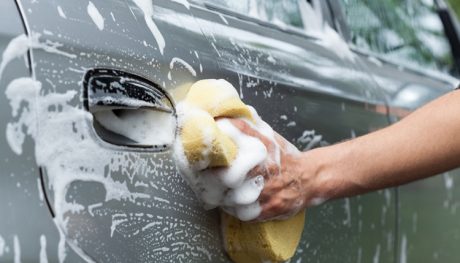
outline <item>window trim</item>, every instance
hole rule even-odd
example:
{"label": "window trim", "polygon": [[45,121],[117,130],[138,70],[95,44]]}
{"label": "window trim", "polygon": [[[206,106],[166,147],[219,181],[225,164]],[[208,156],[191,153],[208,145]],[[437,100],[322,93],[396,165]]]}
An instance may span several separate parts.
{"label": "window trim", "polygon": [[[207,10],[216,12],[220,14],[224,14],[245,21],[255,23],[262,26],[284,32],[290,34],[310,39],[317,39],[317,37],[312,34],[309,34],[306,29],[300,29],[296,27],[289,25],[281,26],[277,24],[262,20],[262,19],[252,17],[214,4],[205,2],[202,0],[189,0],[195,7],[204,8]],[[301,8],[300,1],[308,1],[306,0],[297,0],[299,7],[301,18],[304,23],[306,18],[305,15],[305,10]]]}

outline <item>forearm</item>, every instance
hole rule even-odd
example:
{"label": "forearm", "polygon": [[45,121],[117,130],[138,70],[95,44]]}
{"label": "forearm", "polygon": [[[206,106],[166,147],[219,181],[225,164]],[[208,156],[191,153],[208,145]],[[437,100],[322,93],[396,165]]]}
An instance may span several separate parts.
{"label": "forearm", "polygon": [[398,123],[383,129],[355,139],[338,144],[308,152],[304,154],[305,164],[310,165],[315,161],[315,182],[319,197],[330,199],[356,195],[379,189],[402,184],[427,177],[460,166],[460,91],[455,91],[440,98],[419,109]]}

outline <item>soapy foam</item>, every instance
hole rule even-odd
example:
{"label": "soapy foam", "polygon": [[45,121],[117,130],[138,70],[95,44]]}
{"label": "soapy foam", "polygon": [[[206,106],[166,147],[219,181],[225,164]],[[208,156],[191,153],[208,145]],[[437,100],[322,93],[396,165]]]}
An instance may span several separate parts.
{"label": "soapy foam", "polygon": [[57,9],[59,16],[65,19],[67,19],[67,17],[64,12],[62,8],[60,7],[62,6],[57,6]]}
{"label": "soapy foam", "polygon": [[102,31],[104,28],[104,19],[94,4],[90,1],[89,2],[87,8],[87,12],[90,17],[97,27],[98,29]]}
{"label": "soapy foam", "polygon": [[14,235],[13,239],[14,251],[14,263],[20,263],[21,261],[21,250],[19,240],[17,235]]}
{"label": "soapy foam", "polygon": [[5,242],[2,236],[0,236],[0,257],[2,257],[5,251]]}
{"label": "soapy foam", "polygon": [[[207,209],[221,207],[228,213],[233,215],[244,221],[257,218],[260,214],[261,208],[257,200],[264,186],[264,178],[260,175],[251,178],[247,175],[255,166],[271,163],[280,166],[280,148],[275,139],[275,134],[272,128],[260,118],[254,108],[250,107],[250,112],[255,122],[242,118],[240,119],[273,142],[275,154],[269,155],[265,146],[259,139],[245,134],[233,125],[229,119],[223,118],[216,121],[218,128],[229,137],[237,145],[238,151],[236,158],[229,167],[206,169],[209,163],[207,157],[212,143],[211,138],[207,138],[205,129],[201,132],[205,135],[205,143],[208,147],[202,152],[203,160],[197,165],[191,166],[188,162],[180,139],[177,139],[174,148],[176,163],[181,174]],[[179,128],[190,118],[197,114],[210,114],[185,102],[180,102],[177,106]],[[219,98],[215,98],[216,106],[219,102],[232,97],[238,97],[238,93],[231,84],[223,80],[209,80],[220,89]]]}
{"label": "soapy foam", "polygon": [[248,205],[255,202],[259,196],[264,186],[264,180],[263,176],[259,175],[257,177],[251,178],[245,180],[240,187],[235,189],[231,189],[227,194],[224,200],[224,206],[243,205]]}
{"label": "soapy foam", "polygon": [[[218,127],[232,139],[238,145],[238,154],[236,158],[228,169],[221,169],[214,174],[219,176],[225,186],[232,188],[240,187],[251,169],[260,164],[267,158],[267,150],[264,144],[259,139],[244,134],[240,130],[233,126],[229,120],[225,119],[221,119],[217,121]],[[209,173],[213,171],[205,171]]]}
{"label": "soapy foam", "polygon": [[177,57],[175,57],[171,60],[170,65],[170,69],[172,70],[174,68],[174,64],[177,63],[181,64],[182,65],[194,76],[196,76],[196,72],[191,65],[182,59]]}
{"label": "soapy foam", "polygon": [[30,43],[29,38],[24,34],[18,36],[11,40],[4,51],[3,50],[2,60],[0,64],[0,79],[1,77],[6,65],[12,60],[19,57],[23,56],[27,51],[29,47]]}
{"label": "soapy foam", "polygon": [[[168,249],[160,249],[152,254],[150,249],[144,257],[150,260],[169,261],[173,259],[179,262],[191,257],[196,261],[214,261],[225,256],[210,221],[211,215],[202,213],[194,203],[195,199],[189,195],[188,189],[181,179],[175,176],[176,171],[175,166],[168,153],[153,153],[147,158],[143,153],[119,151],[98,139],[92,128],[93,117],[80,106],[78,92],[82,88],[76,85],[72,91],[72,86],[47,86],[47,82],[36,81],[34,73],[32,78],[20,78],[12,81],[5,90],[12,110],[8,126],[21,128],[10,128],[8,143],[17,154],[21,154],[25,136],[33,140],[37,165],[43,167],[48,183],[48,188],[53,194],[54,221],[59,232],[58,258],[60,263],[65,261],[69,246],[86,261],[92,262],[82,249],[88,246],[87,241],[79,242],[88,229],[104,230],[106,225],[80,225],[80,217],[91,222],[109,216],[108,228],[110,225],[110,214],[114,212],[106,209],[114,203],[128,220],[115,226],[116,238],[121,238],[145,242],[151,247],[164,246]],[[5,50],[1,64],[6,65],[11,59],[7,56],[21,57],[31,48],[39,48],[47,52],[71,58],[77,56],[57,49],[62,45],[49,41],[42,43],[38,41],[39,34],[32,32],[30,38],[24,38],[19,42],[28,47],[18,52],[16,48]],[[100,185],[105,196],[95,204],[81,204],[77,201],[68,199],[71,190],[76,190],[71,184],[89,182],[93,185]],[[138,210],[149,208],[156,212],[160,211],[172,212],[181,216],[172,216],[156,217],[151,214],[143,215],[139,213],[132,215],[124,210],[125,205]],[[144,180],[147,187],[135,187],[135,181]],[[142,227],[154,222],[159,223],[143,232]],[[99,256],[104,247],[97,251],[89,250]],[[199,247],[204,241],[209,244],[207,248]],[[167,206],[163,200],[170,200],[171,204]],[[19,256],[19,239],[16,245]],[[162,235],[150,235],[161,231]],[[102,247],[110,243],[101,242]],[[188,228],[192,223],[194,228]],[[104,253],[103,256],[112,257]],[[169,239],[164,240],[167,234]]]}
{"label": "soapy foam", "polygon": [[[11,138],[24,138],[26,134],[31,136],[35,141],[36,160],[37,164],[46,168],[50,188],[54,189],[54,200],[53,207],[56,215],[55,220],[61,235],[61,240],[59,244],[59,257],[60,263],[66,258],[64,233],[67,229],[66,213],[79,213],[86,208],[81,205],[66,201],[66,195],[71,183],[77,181],[99,182],[105,187],[105,201],[116,200],[120,201],[124,200],[132,202],[150,198],[149,194],[138,193],[128,188],[127,182],[116,181],[109,174],[130,166],[132,162],[138,159],[136,153],[120,153],[118,157],[112,152],[105,149],[99,144],[94,142],[90,133],[92,118],[91,114],[81,109],[75,108],[67,103],[76,97],[76,91],[68,91],[64,93],[51,93],[44,95],[30,96],[30,92],[41,94],[41,83],[30,78],[19,78],[11,82],[6,89],[10,105],[24,105],[15,115],[15,120],[9,123],[7,127],[22,127],[11,132],[15,135]],[[23,140],[18,141],[9,139],[8,142],[13,150],[21,153]],[[125,171],[132,179],[136,172]],[[60,108],[60,111],[49,111],[50,107]],[[110,164],[107,177],[107,165]],[[143,173],[151,171],[138,171]],[[41,132],[37,132],[38,126]],[[82,172],[83,167],[87,170]],[[85,256],[81,251],[81,256]]]}
{"label": "soapy foam", "polygon": [[158,45],[161,54],[163,55],[165,46],[165,41],[163,36],[162,33],[161,33],[153,20],[153,5],[151,0],[133,0],[134,3],[139,7],[142,12],[144,12],[144,18],[146,23],[154,38]]}
{"label": "soapy foam", "polygon": [[43,235],[41,235],[40,238],[40,263],[48,263],[48,260],[46,252],[46,237]]}
{"label": "soapy foam", "polygon": [[0,80],[6,65],[14,59],[25,55],[27,51],[31,48],[38,48],[50,53],[53,53],[65,56],[72,59],[77,57],[76,55],[65,52],[58,49],[63,44],[48,41],[44,43],[39,41],[41,34],[34,32],[32,32],[29,38],[24,34],[19,35],[10,41],[6,48],[2,54],[2,60],[0,64]]}
{"label": "soapy foam", "polygon": [[174,116],[170,113],[158,111],[146,110],[141,110],[127,110],[122,112],[117,116],[111,111],[106,111],[96,112],[95,115],[99,123],[104,127],[109,130],[126,137],[141,144],[148,145],[171,145],[174,138],[175,120]]}
{"label": "soapy foam", "polygon": [[[66,229],[65,213],[69,212],[73,213],[81,211],[82,206],[78,206],[66,202],[65,197],[69,185],[75,180],[101,182],[106,187],[106,201],[115,200],[129,200],[133,201],[139,198],[150,198],[146,194],[134,193],[128,189],[126,182],[117,182],[110,177],[104,177],[104,163],[114,163],[114,168],[123,166],[125,161],[114,159],[111,154],[96,144],[85,138],[90,138],[90,134],[81,133],[89,129],[80,126],[91,123],[91,115],[83,110],[74,108],[66,104],[77,95],[75,91],[69,91],[63,94],[51,94],[35,97],[28,93],[38,95],[41,88],[41,83],[29,78],[22,78],[12,81],[7,88],[7,96],[13,108],[20,104],[26,105],[20,113],[15,115],[17,120],[9,123],[7,127],[22,127],[13,131],[13,138],[24,138],[27,133],[36,140],[36,158],[38,164],[46,167],[50,185],[54,190],[54,205],[56,216],[56,224],[61,228]],[[7,140],[15,152],[21,152],[23,141]],[[64,242],[59,244],[60,252],[60,262],[65,258]],[[47,112],[50,106],[62,107],[62,112]],[[94,173],[81,173],[81,167],[91,167]],[[37,136],[36,128],[39,124],[43,132],[41,136]],[[86,158],[87,152],[91,152],[96,158]],[[37,116],[44,119],[36,120]],[[71,132],[76,127],[77,132]],[[61,135],[66,133],[67,137]],[[80,145],[76,149],[75,145]]]}

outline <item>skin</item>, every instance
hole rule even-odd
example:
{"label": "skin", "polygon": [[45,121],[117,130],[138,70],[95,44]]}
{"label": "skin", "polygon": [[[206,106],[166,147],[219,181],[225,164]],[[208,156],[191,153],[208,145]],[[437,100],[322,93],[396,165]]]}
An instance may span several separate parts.
{"label": "skin", "polygon": [[[264,220],[289,216],[304,208],[318,204],[322,201],[358,195],[381,189],[404,184],[438,174],[460,166],[460,91],[453,91],[425,105],[397,123],[382,129],[351,140],[301,153],[296,153],[289,149],[289,143],[277,133],[276,138],[281,150],[281,169],[274,162],[269,162],[262,167],[257,167],[250,173],[263,175],[265,179],[264,188],[259,198],[262,209],[261,215],[256,220]],[[267,147],[268,151],[272,154],[275,148],[272,142],[240,120],[233,120],[233,124],[246,134],[259,138]]]}

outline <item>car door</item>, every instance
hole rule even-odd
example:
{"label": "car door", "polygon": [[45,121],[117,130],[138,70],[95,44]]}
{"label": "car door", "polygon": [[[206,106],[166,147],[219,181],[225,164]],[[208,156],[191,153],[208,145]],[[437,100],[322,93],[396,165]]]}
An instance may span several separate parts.
{"label": "car door", "polygon": [[[302,150],[334,143],[378,129],[389,124],[383,92],[360,65],[361,58],[353,55],[338,34],[327,25],[329,12],[326,5],[318,0],[313,6],[306,1],[231,1],[203,0],[191,6],[191,11],[211,45],[217,52],[216,60],[220,69],[215,78],[223,78],[235,85],[244,101],[254,106],[266,122]],[[304,233],[293,262],[368,262],[372,260],[391,262],[394,258],[394,247],[396,220],[394,190],[387,190],[363,196],[334,201],[308,210]]]}
{"label": "car door", "polygon": [[[55,1],[25,1],[17,1],[22,9],[30,38],[32,75],[25,84],[16,89],[18,107],[31,102],[38,106],[33,112],[21,111],[18,118],[26,120],[24,129],[16,132],[33,140],[35,151],[35,158],[43,174],[44,193],[50,205],[49,222],[53,220],[62,235],[59,245],[51,244],[60,261],[74,261],[68,257],[70,248],[86,260],[102,262],[221,262],[227,260],[221,244],[218,217],[215,211],[205,211],[197,201],[191,191],[176,171],[171,148],[175,133],[175,103],[183,97],[187,88],[196,80],[216,76],[217,67],[214,51],[191,16],[187,1],[150,1],[134,0],[90,1],[84,0],[59,2]],[[22,88],[35,91],[27,97]]]}
{"label": "car door", "polygon": [[[18,117],[22,111],[27,111],[33,105],[23,105],[13,117],[10,101],[16,96],[10,90],[20,79],[30,77],[31,72],[26,53],[17,52],[17,45],[23,44],[26,39],[25,32],[20,13],[14,1],[0,1],[0,16],[2,20],[0,24],[0,80],[0,200],[0,262],[33,262],[40,258],[44,260],[57,261],[59,237],[59,233],[50,219],[49,213],[41,187],[38,168],[34,159],[34,145],[31,139],[11,136],[14,129],[22,129],[21,121]],[[81,262],[75,254],[69,253],[68,258],[76,262]],[[14,147],[22,140],[22,148]],[[16,46],[9,43],[16,43]]]}
{"label": "car door", "polygon": [[[441,21],[436,12],[437,8],[436,1],[397,1],[393,2],[353,0],[341,3],[344,12],[340,14],[340,6],[336,10],[339,17],[343,17],[349,34],[351,44],[357,55],[361,57],[369,71],[388,97],[392,122],[399,120],[420,106],[458,87],[459,81],[448,74],[454,70],[454,62],[447,38],[444,33]],[[460,256],[457,246],[459,239],[459,216],[457,212],[459,201],[458,176],[459,170],[453,170],[435,177],[415,182],[398,188],[398,251],[397,258],[399,262],[456,262]]]}

